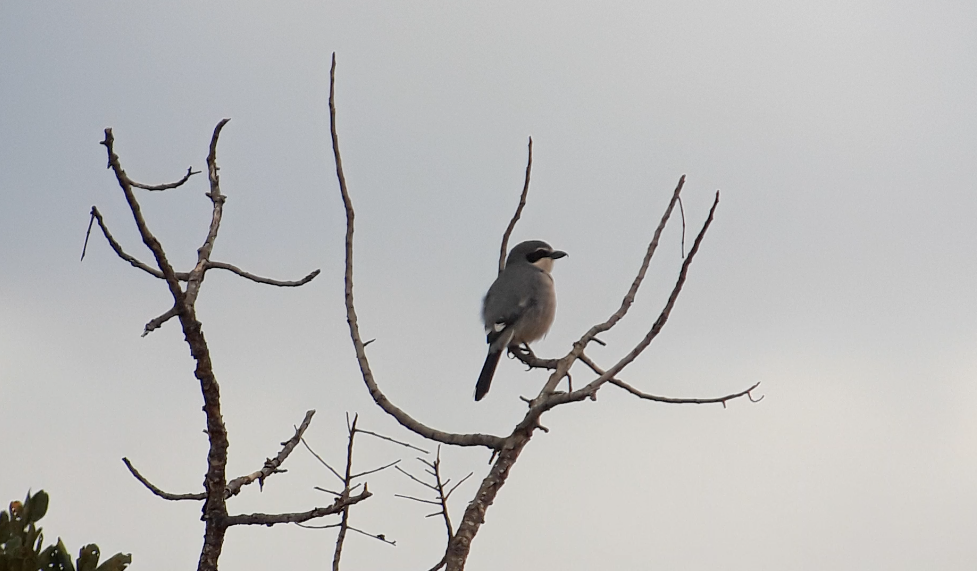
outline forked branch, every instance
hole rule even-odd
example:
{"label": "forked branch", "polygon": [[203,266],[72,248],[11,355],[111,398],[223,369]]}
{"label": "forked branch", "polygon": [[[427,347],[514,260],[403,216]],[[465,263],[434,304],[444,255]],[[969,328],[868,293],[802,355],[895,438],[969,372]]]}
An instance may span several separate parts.
{"label": "forked branch", "polygon": [[[202,519],[205,523],[204,543],[198,563],[199,571],[216,571],[226,529],[231,525],[252,524],[272,525],[276,523],[299,522],[340,512],[348,506],[371,496],[365,487],[359,495],[339,497],[331,506],[299,513],[273,514],[228,515],[226,503],[227,498],[238,493],[242,487],[255,481],[262,483],[269,476],[280,471],[280,466],[300,439],[312,418],[313,411],[309,411],[303,423],[275,458],[267,460],[260,470],[227,483],[226,475],[228,439],[221,412],[220,393],[207,343],[195,312],[195,302],[207,270],[213,268],[225,269],[252,280],[275,285],[301,285],[301,283],[284,283],[257,277],[228,264],[214,262],[210,259],[219,229],[225,198],[220,189],[216,153],[219,134],[228,120],[224,118],[216,127],[212,136],[207,160],[210,189],[207,195],[212,201],[212,219],[204,243],[199,249],[196,266],[188,273],[175,272],[160,243],[150,230],[132,189],[165,190],[183,185],[194,173],[191,169],[184,178],[174,183],[153,186],[135,182],[126,174],[114,149],[114,137],[110,128],[105,129],[105,137],[101,144],[106,148],[108,164],[122,190],[142,240],[152,253],[156,263],[156,269],[126,253],[112,236],[96,207],[91,208],[92,217],[86,237],[86,247],[92,224],[96,219],[105,237],[118,256],[135,267],[165,281],[173,299],[173,307],[146,325],[147,333],[173,317],[177,317],[195,363],[194,375],[199,381],[203,397],[209,448],[203,493],[174,494],[163,491],[149,482],[124,458],[125,464],[133,475],[156,495],[171,500],[203,500]],[[319,272],[314,272],[300,282],[307,283]],[[182,289],[181,282],[186,282],[186,289]]]}

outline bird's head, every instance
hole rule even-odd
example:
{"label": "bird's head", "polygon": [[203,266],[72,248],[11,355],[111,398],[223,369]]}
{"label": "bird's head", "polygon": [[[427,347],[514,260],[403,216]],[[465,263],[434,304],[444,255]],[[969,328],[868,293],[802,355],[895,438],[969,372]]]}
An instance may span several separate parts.
{"label": "bird's head", "polygon": [[555,250],[546,242],[538,240],[524,241],[512,248],[507,259],[506,266],[513,263],[528,263],[536,266],[548,273],[552,270],[554,260],[567,256],[566,252]]}

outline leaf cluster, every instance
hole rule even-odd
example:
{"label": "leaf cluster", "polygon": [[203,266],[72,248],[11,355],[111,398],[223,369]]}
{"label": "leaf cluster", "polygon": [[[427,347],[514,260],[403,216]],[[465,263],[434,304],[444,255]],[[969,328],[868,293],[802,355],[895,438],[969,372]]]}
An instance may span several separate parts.
{"label": "leaf cluster", "polygon": [[49,504],[49,495],[42,490],[32,495],[29,491],[23,503],[14,499],[9,505],[9,511],[0,511],[0,571],[123,571],[131,562],[131,555],[118,553],[99,565],[100,551],[96,544],[89,544],[79,549],[79,556],[73,564],[67,549],[59,537],[57,544],[43,547],[43,531],[36,524],[47,512]]}

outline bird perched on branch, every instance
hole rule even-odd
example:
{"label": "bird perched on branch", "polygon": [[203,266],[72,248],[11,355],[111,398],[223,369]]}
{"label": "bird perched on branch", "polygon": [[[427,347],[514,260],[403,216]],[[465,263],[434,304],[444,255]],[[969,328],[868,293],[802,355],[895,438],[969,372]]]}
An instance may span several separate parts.
{"label": "bird perched on branch", "polygon": [[551,272],[554,261],[567,255],[564,251],[553,250],[546,242],[534,240],[520,243],[510,250],[504,269],[489,289],[484,299],[482,315],[489,346],[488,353],[476,385],[475,400],[479,401],[487,394],[502,352],[508,348],[530,343],[544,337],[554,320],[556,309],[556,298]]}

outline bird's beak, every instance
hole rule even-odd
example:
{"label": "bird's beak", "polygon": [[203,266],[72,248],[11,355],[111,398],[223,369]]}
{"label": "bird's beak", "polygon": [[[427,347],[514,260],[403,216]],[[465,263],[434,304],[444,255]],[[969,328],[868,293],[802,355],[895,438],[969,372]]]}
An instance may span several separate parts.
{"label": "bird's beak", "polygon": [[554,251],[550,253],[548,257],[555,260],[564,257],[568,255],[566,252],[562,251]]}

